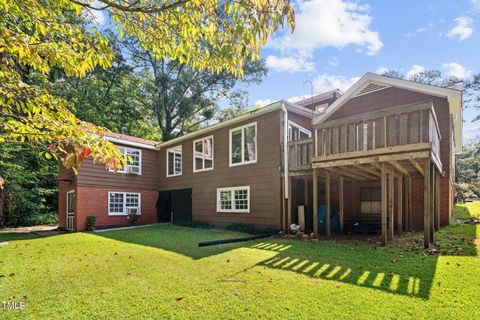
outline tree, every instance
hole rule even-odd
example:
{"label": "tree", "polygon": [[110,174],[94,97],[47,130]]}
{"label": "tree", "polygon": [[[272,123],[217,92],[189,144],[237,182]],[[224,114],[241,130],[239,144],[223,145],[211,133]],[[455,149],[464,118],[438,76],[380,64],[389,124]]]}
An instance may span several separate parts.
{"label": "tree", "polygon": [[218,113],[225,119],[226,110],[219,110],[217,102],[221,100],[228,100],[233,108],[228,112],[234,114],[240,114],[245,111],[243,106],[246,105],[246,92],[238,88],[239,84],[259,83],[267,71],[263,60],[247,61],[243,66],[243,74],[239,78],[227,71],[217,73],[209,70],[196,70],[176,60],[161,60],[155,59],[151,52],[143,50],[135,40],[124,41],[125,49],[129,54],[141,80],[141,91],[136,97],[143,107],[154,112],[159,127],[161,132],[162,140],[166,141],[195,130],[203,124],[215,118]]}
{"label": "tree", "polygon": [[398,71],[394,70],[389,70],[385,72],[380,75],[390,77],[392,78],[403,79],[406,77],[403,74]]}
{"label": "tree", "polygon": [[472,122],[479,121],[480,119],[480,73],[473,75],[473,79],[470,81],[466,82],[466,87],[465,85],[466,91],[464,96],[465,98],[465,104],[470,107],[474,108],[478,111],[478,115],[472,120]]}
{"label": "tree", "polygon": [[60,77],[61,81],[57,81],[51,91],[55,94],[70,102],[72,106],[71,110],[80,119],[106,128],[112,131],[149,139],[159,139],[160,133],[153,111],[140,104],[138,98],[142,81],[127,62],[123,55],[114,35],[108,34],[109,42],[115,53],[111,68],[106,69],[97,67],[93,71],[83,78],[69,77]]}
{"label": "tree", "polygon": [[122,167],[124,161],[114,145],[101,138],[106,132],[103,128],[78,120],[69,110],[70,105],[64,100],[54,97],[48,89],[23,81],[19,71],[20,67],[27,67],[44,74],[50,73],[53,68],[62,69],[66,76],[83,77],[97,67],[109,67],[114,56],[106,38],[93,29],[89,30],[69,22],[72,15],[81,16],[85,10],[108,10],[118,33],[135,37],[144,49],[152,52],[152,56],[158,60],[172,59],[198,70],[209,70],[216,73],[227,71],[235,75],[243,75],[245,60],[258,58],[261,45],[265,44],[268,36],[287,20],[292,29],[294,25],[294,13],[287,0],[256,1],[246,0],[240,3],[228,0],[223,2],[211,1],[162,0],[154,2],[147,0],[128,1],[124,0],[97,0],[101,7],[95,7],[90,0],[0,0],[0,141],[27,142],[36,146],[48,157],[60,158],[64,165],[76,169],[88,156],[93,156],[94,161],[116,169]]}

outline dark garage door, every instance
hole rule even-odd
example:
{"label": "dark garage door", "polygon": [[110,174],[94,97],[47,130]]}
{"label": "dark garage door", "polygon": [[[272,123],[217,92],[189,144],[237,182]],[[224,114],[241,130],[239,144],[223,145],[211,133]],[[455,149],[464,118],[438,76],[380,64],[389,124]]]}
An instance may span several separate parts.
{"label": "dark garage door", "polygon": [[173,217],[173,224],[191,226],[192,224],[192,189],[177,189],[179,190],[159,191],[159,197],[157,203],[157,213],[159,222],[171,222]]}

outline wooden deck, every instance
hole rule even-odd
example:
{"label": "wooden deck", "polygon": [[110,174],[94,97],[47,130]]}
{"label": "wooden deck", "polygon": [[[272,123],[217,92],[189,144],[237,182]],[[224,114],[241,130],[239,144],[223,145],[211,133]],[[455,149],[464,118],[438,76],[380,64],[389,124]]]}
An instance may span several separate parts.
{"label": "wooden deck", "polygon": [[[330,183],[332,179],[338,181],[340,188],[340,213],[341,226],[343,230],[343,186],[344,180],[375,180],[381,182],[382,213],[381,220],[382,241],[385,245],[388,239],[392,239],[394,234],[394,221],[402,221],[402,211],[408,211],[407,207],[411,198],[411,179],[412,175],[424,177],[424,230],[425,248],[433,242],[433,230],[439,228],[440,213],[439,206],[439,181],[443,171],[440,159],[440,145],[441,137],[437,118],[431,101],[424,102],[390,108],[382,111],[363,114],[324,122],[314,126],[314,138],[290,142],[288,144],[289,166],[289,180],[300,175],[312,177],[313,185],[313,212],[317,212],[318,204],[317,198],[318,178],[322,177],[325,183],[327,212],[326,216],[327,236],[329,235]],[[314,233],[318,235],[316,216],[314,213]],[[397,233],[402,231],[402,226],[399,222]],[[393,201],[397,197],[397,213]]]}

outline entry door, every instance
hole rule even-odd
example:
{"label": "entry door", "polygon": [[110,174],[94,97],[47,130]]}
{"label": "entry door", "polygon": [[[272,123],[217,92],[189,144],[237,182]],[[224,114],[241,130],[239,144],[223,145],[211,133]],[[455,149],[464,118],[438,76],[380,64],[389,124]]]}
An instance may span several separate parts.
{"label": "entry door", "polygon": [[67,194],[66,214],[66,229],[69,230],[74,230],[74,210],[75,196],[75,192],[70,190]]}
{"label": "entry door", "polygon": [[192,189],[179,189],[177,190],[159,191],[159,197],[157,203],[157,213],[159,222],[172,222],[173,224],[191,226],[192,222]]}

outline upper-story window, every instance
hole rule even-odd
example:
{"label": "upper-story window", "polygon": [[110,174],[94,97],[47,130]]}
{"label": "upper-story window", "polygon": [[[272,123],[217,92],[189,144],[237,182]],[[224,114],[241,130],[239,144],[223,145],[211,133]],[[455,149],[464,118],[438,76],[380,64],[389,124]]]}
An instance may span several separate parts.
{"label": "upper-story window", "polygon": [[[117,146],[118,149],[120,153],[124,156],[126,163],[123,168],[123,169],[117,171],[117,172],[122,173],[129,173],[141,175],[142,150],[121,146]],[[109,171],[113,172],[113,170]]]}
{"label": "upper-story window", "polygon": [[213,169],[214,154],[213,145],[213,136],[209,136],[201,139],[195,140],[193,143],[193,171],[196,172],[211,170]]}
{"label": "upper-story window", "polygon": [[288,141],[293,141],[311,138],[312,134],[310,130],[306,129],[299,125],[293,122],[289,121],[288,132]]}
{"label": "upper-story window", "polygon": [[167,177],[176,176],[178,176],[182,174],[182,145],[174,147],[167,149],[166,154],[166,161]]}
{"label": "upper-story window", "polygon": [[229,159],[230,166],[234,166],[248,164],[257,162],[257,123],[255,122],[239,127],[230,130],[229,139],[230,161]]}

